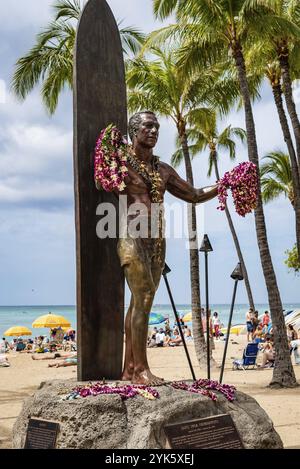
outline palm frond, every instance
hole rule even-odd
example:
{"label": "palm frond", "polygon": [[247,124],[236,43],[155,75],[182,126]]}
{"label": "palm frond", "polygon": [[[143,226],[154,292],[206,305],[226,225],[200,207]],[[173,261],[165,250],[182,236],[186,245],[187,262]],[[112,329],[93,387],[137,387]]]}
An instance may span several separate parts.
{"label": "palm frond", "polygon": [[272,201],[282,195],[288,196],[288,191],[286,187],[286,186],[281,183],[270,177],[268,178],[262,178],[261,180],[261,184],[262,198],[264,203],[267,203]]}
{"label": "palm frond", "polygon": [[71,20],[79,20],[81,14],[83,9],[83,7],[86,2],[82,2],[79,0],[57,0],[54,4],[52,8],[53,8],[55,15],[55,22],[63,17],[64,21]]}
{"label": "palm frond", "polygon": [[[145,41],[145,34],[143,33],[138,29],[128,26],[130,27],[125,27],[120,29],[120,35],[122,44],[123,52],[128,56],[131,52],[134,56],[135,55],[140,51]],[[120,26],[120,22],[119,24],[119,28]]]}
{"label": "palm frond", "polygon": [[162,20],[166,18],[172,14],[172,13],[178,5],[178,0],[153,0],[153,10],[155,17],[160,19]]}
{"label": "palm frond", "polygon": [[171,164],[174,168],[178,168],[184,159],[184,157],[183,152],[181,148],[178,148],[173,154],[171,158]]}

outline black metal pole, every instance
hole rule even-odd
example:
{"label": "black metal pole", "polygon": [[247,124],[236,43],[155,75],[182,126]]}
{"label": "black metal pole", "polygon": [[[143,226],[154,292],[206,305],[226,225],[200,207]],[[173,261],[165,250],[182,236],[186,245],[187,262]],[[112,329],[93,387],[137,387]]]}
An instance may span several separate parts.
{"label": "black metal pole", "polygon": [[233,295],[230,312],[227,330],[227,333],[225,345],[222,362],[220,376],[219,382],[222,383],[223,376],[225,364],[226,357],[228,344],[229,340],[231,325],[233,312],[236,294],[237,289],[238,279],[235,280]]}
{"label": "black metal pole", "polygon": [[209,297],[208,276],[208,254],[209,253],[205,252],[205,269],[206,289],[206,323],[207,343],[207,378],[210,379],[210,338],[209,317]]}
{"label": "black metal pole", "polygon": [[196,379],[195,375],[191,361],[183,333],[181,327],[180,321],[172,295],[168,281],[166,274],[163,274],[163,275],[166,285],[174,313],[176,320],[184,347],[187,358],[191,372],[194,381],[196,381]]}

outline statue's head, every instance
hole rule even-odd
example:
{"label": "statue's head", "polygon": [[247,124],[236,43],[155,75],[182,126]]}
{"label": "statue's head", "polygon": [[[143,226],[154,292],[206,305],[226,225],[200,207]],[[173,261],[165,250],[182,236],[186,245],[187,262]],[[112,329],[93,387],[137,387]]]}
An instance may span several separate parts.
{"label": "statue's head", "polygon": [[130,118],[129,123],[129,135],[131,140],[133,144],[137,141],[143,145],[152,148],[156,145],[158,139],[160,126],[156,116],[153,112],[149,111],[142,111],[135,114]]}

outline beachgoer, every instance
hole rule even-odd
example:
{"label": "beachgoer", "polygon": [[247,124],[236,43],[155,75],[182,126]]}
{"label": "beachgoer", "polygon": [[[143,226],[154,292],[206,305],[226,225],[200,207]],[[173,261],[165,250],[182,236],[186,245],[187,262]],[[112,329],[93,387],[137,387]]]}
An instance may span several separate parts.
{"label": "beachgoer", "polygon": [[275,351],[273,342],[270,337],[266,337],[266,341],[261,350],[263,352],[261,368],[273,366],[274,365],[275,355]]}
{"label": "beachgoer", "polygon": [[259,317],[258,319],[259,313],[256,309],[256,311],[254,313],[252,321],[253,328],[252,339],[254,336],[254,334],[260,322]]}
{"label": "beachgoer", "polygon": [[168,346],[177,346],[181,344],[182,342],[181,336],[180,335],[178,329],[176,329],[173,334],[173,338],[170,338],[166,340],[165,345]]}
{"label": "beachgoer", "polygon": [[62,361],[57,363],[49,364],[48,363],[48,367],[54,367],[58,368],[59,367],[64,367],[77,365],[77,356],[75,356],[73,357],[66,358]]}
{"label": "beachgoer", "polygon": [[295,365],[300,365],[300,337],[299,339],[293,340],[290,343],[290,351],[294,353]]}
{"label": "beachgoer", "polygon": [[0,345],[0,353],[6,353],[10,348],[9,342],[7,341],[5,337],[3,337]]}
{"label": "beachgoer", "polygon": [[32,358],[34,360],[50,360],[60,358],[65,358],[76,357],[78,353],[74,352],[64,352],[60,351],[62,352],[49,353],[44,355],[36,355],[38,356],[32,355],[31,359]]}
{"label": "beachgoer", "polygon": [[215,312],[214,311],[212,320],[213,330],[214,334],[216,339],[218,340],[219,338],[221,323],[220,319],[217,312]]}
{"label": "beachgoer", "polygon": [[[254,313],[253,308],[250,307],[248,312],[246,314],[246,318],[247,336],[247,342],[249,342],[253,340],[253,325],[252,321],[254,317]],[[251,335],[251,340],[250,338]]]}
{"label": "beachgoer", "polygon": [[157,331],[155,339],[156,341],[156,346],[159,347],[163,347],[165,339],[165,334],[163,329],[161,327],[158,332]]}
{"label": "beachgoer", "polygon": [[171,331],[169,319],[166,319],[165,324],[165,333],[166,335],[170,335],[171,333]]}
{"label": "beachgoer", "polygon": [[262,325],[258,325],[256,329],[253,333],[253,342],[258,343],[264,342],[263,341],[263,336]]}
{"label": "beachgoer", "polygon": [[270,316],[268,311],[265,311],[264,316],[263,314],[262,322],[264,333],[266,333],[267,335],[269,326],[270,320]]}
{"label": "beachgoer", "polygon": [[10,366],[7,356],[4,354],[0,354],[0,367],[10,367]]}
{"label": "beachgoer", "polygon": [[289,341],[297,340],[298,336],[297,332],[292,324],[289,324],[287,327],[287,336]]}
{"label": "beachgoer", "polygon": [[184,327],[184,335],[187,341],[188,340],[192,340],[192,333],[190,328],[186,325]]}
{"label": "beachgoer", "polygon": [[[125,179],[126,186],[121,195],[127,196],[122,198],[126,205],[122,219],[120,230],[121,235],[118,244],[118,252],[121,264],[132,296],[125,323],[126,344],[125,351],[125,358],[122,379],[137,384],[158,385],[163,383],[163,379],[155,376],[151,373],[148,362],[146,350],[149,315],[165,264],[165,240],[163,230],[164,221],[162,211],[164,194],[166,190],[176,197],[187,202],[200,203],[207,201],[217,196],[217,184],[203,189],[197,189],[181,178],[171,166],[163,162],[153,155],[153,151],[158,139],[160,125],[154,113],[147,111],[141,111],[132,116],[129,122],[129,134],[133,145],[127,156],[128,175]],[[137,225],[146,227],[145,233],[132,232]],[[140,208],[133,210],[134,204]],[[96,188],[101,188],[96,181]],[[117,188],[114,192],[119,195]]]}

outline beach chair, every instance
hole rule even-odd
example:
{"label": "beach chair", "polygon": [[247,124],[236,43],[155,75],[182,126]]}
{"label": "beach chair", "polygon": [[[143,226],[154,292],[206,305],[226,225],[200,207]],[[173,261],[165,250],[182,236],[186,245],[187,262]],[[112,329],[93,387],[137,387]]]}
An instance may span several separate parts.
{"label": "beach chair", "polygon": [[259,348],[258,347],[258,343],[249,343],[245,348],[243,352],[243,358],[241,359],[235,359],[233,362],[233,370],[239,370],[243,369],[245,372],[251,365],[253,369],[254,369],[256,365],[256,360]]}

